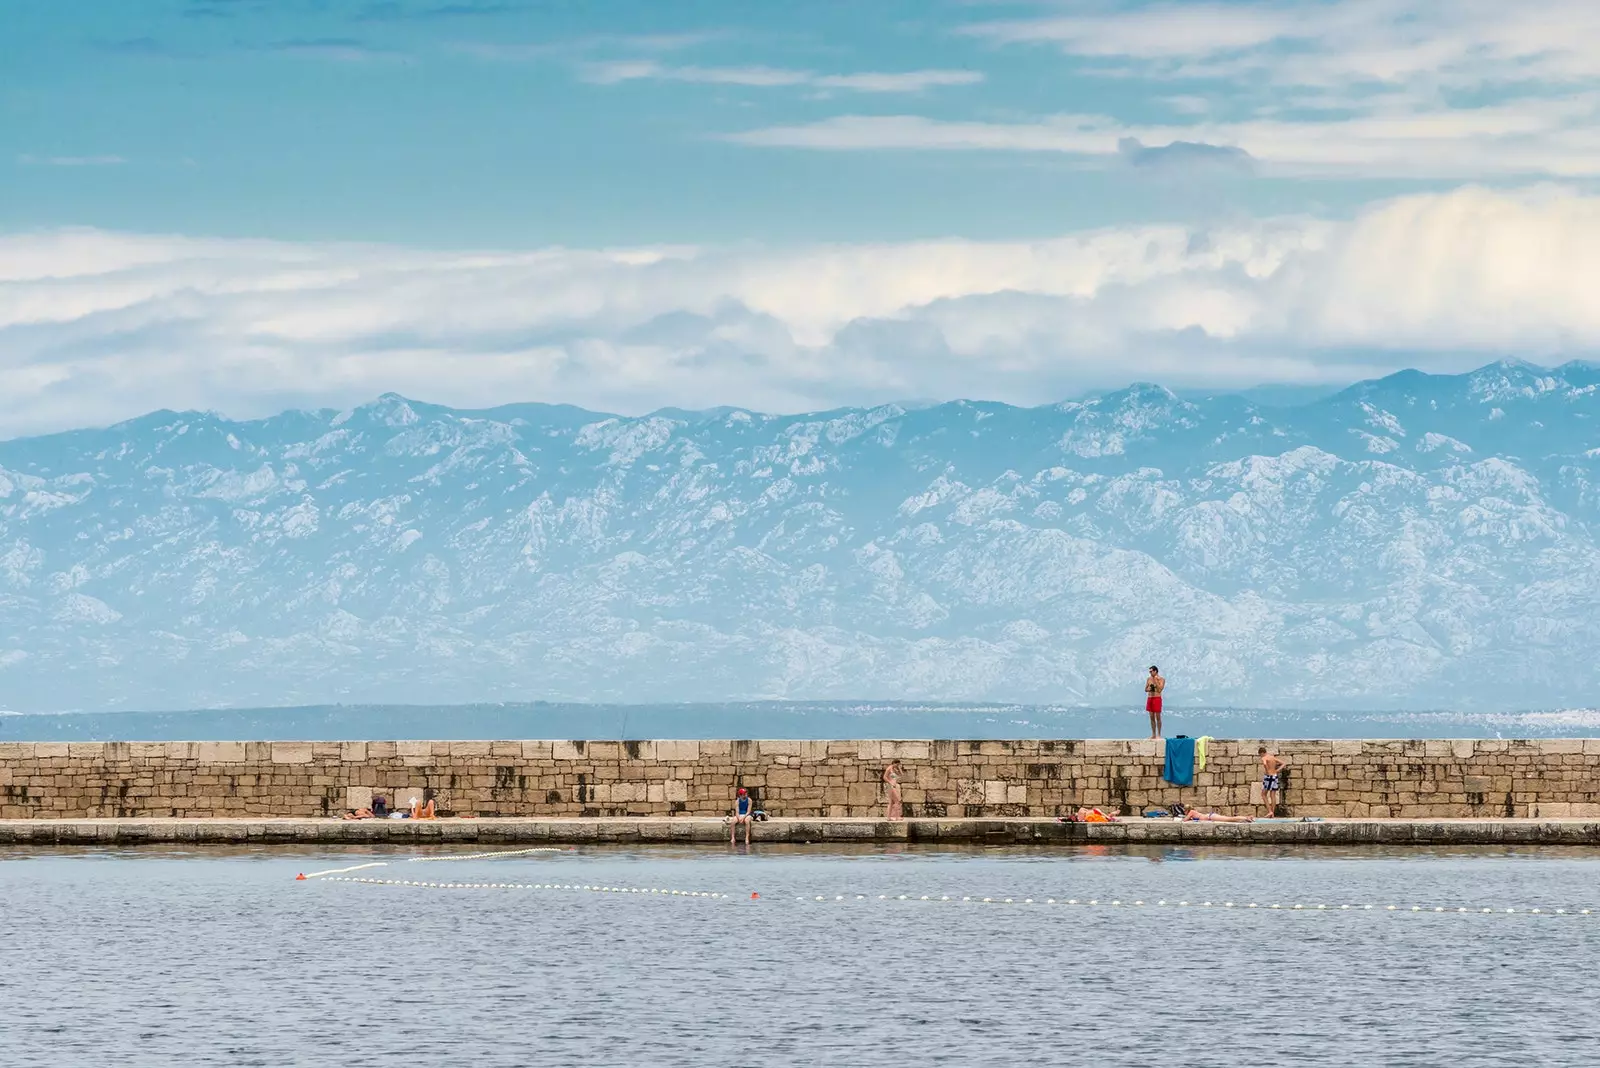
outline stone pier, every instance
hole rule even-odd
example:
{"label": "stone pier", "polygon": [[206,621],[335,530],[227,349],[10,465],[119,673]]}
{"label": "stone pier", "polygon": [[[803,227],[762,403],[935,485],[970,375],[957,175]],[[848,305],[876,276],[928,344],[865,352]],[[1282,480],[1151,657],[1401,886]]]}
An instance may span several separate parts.
{"label": "stone pier", "polygon": [[[745,786],[771,816],[789,821],[856,820],[884,814],[882,770],[891,758],[904,762],[904,809],[912,827],[944,827],[946,821],[1043,821],[1083,804],[1128,816],[1176,802],[1223,812],[1265,814],[1260,807],[1257,739],[1211,740],[1206,765],[1185,788],[1162,780],[1163,744],[1155,741],[1003,740],[438,741],[0,743],[0,820],[29,820],[324,818],[367,804],[378,793],[397,805],[412,795],[432,799],[441,815],[490,819],[688,820],[726,814],[736,787]],[[1363,820],[1472,821],[1600,819],[1600,740],[1299,740],[1266,743],[1288,761],[1281,815]]]}

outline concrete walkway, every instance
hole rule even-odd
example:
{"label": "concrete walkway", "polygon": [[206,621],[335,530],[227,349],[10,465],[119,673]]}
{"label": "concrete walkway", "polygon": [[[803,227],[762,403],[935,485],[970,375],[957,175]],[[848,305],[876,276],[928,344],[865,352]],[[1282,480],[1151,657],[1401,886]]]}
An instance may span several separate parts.
{"label": "concrete walkway", "polygon": [[[1600,845],[1600,820],[1327,820],[1319,822],[1193,823],[1132,818],[1113,824],[1060,824],[1051,819],[913,819],[894,823],[871,819],[777,819],[754,825],[754,842],[804,844],[902,842],[984,845],[1160,844],[1495,845],[1527,844]],[[728,826],[719,818],[675,817],[671,818],[504,818],[352,821],[306,818],[254,819],[204,819],[0,820],[0,845],[262,844],[283,843],[336,845],[477,843],[566,844],[725,843]]]}

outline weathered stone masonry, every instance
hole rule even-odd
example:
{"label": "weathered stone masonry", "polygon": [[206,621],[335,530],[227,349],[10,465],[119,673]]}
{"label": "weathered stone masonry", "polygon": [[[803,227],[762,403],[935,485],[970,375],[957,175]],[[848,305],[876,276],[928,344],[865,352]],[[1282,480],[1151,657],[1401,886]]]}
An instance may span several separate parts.
{"label": "weathered stone masonry", "polygon": [[[242,742],[150,743],[0,743],[0,818],[209,817],[322,816],[364,804],[375,791],[394,798],[409,790],[426,790],[443,814],[491,816],[631,816],[724,814],[736,786],[744,784],[775,817],[881,816],[884,799],[879,776],[887,759],[904,761],[904,799],[907,816],[985,817],[1054,815],[1083,803],[1129,813],[1179,800],[1224,811],[1244,811],[1260,798],[1256,740],[1215,741],[1194,786],[1180,789],[1161,780],[1161,744],[1153,741],[782,741]],[[1600,816],[1600,739],[1588,740],[1286,741],[1272,746],[1290,762],[1284,803],[1292,815],[1393,818]]]}

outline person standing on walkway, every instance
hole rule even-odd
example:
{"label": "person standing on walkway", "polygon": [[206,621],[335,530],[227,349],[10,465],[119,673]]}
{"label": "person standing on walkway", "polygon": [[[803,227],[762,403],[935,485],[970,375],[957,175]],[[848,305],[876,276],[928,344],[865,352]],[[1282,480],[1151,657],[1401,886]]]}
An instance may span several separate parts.
{"label": "person standing on walkway", "polygon": [[750,844],[751,829],[753,822],[753,803],[745,787],[738,787],[736,797],[735,806],[730,825],[730,845],[734,845],[738,827],[742,824],[744,828],[744,839],[746,846]]}
{"label": "person standing on walkway", "polygon": [[900,760],[893,760],[884,770],[882,778],[887,790],[887,819],[891,821],[898,821],[902,819],[902,795],[900,777],[903,772],[903,768]]}
{"label": "person standing on walkway", "polygon": [[1281,773],[1287,762],[1270,752],[1265,745],[1259,747],[1258,752],[1262,767],[1262,797],[1269,817],[1275,815],[1281,798]]}
{"label": "person standing on walkway", "polygon": [[1166,681],[1159,671],[1158,666],[1152,665],[1149,669],[1145,690],[1147,695],[1146,710],[1149,716],[1152,740],[1161,737],[1162,721],[1163,693]]}

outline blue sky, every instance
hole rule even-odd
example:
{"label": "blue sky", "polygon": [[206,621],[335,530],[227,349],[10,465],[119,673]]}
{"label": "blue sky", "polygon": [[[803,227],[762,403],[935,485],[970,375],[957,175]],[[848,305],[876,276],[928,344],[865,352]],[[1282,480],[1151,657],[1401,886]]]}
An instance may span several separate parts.
{"label": "blue sky", "polygon": [[1550,360],[1591,354],[1600,330],[1575,279],[1589,269],[1600,158],[1600,5],[1557,0],[1520,5],[1412,0],[1158,4],[1058,2],[554,3],[543,0],[0,0],[0,393],[0,433],[131,415],[141,405],[221,407],[244,415],[280,403],[348,403],[387,387],[464,404],[513,392],[614,408],[729,403],[785,408],[976,393],[1032,403],[1136,375],[1186,384],[1338,380],[1412,363],[1449,369],[1507,354]]}

